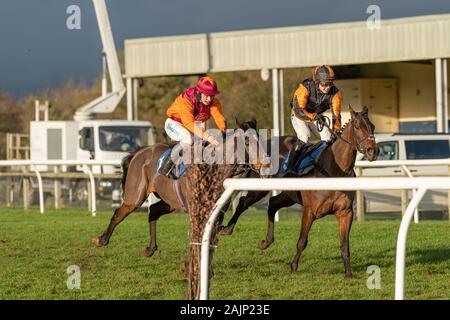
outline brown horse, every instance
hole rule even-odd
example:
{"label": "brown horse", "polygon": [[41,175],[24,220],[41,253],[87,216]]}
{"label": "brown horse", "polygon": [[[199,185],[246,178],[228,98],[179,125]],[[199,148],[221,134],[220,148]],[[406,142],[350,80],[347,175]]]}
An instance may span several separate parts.
{"label": "brown horse", "polygon": [[[279,209],[291,206],[297,203],[303,205],[304,211],[302,216],[300,237],[297,243],[297,252],[291,264],[291,271],[296,273],[302,251],[306,249],[308,234],[314,220],[319,219],[330,214],[334,214],[339,223],[339,227],[341,246],[341,253],[344,263],[345,273],[348,277],[352,276],[350,265],[349,235],[353,218],[353,203],[355,192],[329,191],[299,191],[295,192],[283,192],[276,196],[270,198],[268,212],[268,228],[265,240],[260,240],[259,249],[267,249],[274,241],[274,216]],[[355,112],[350,106],[351,119],[332,140],[330,145],[323,151],[315,167],[306,177],[353,177],[355,160],[357,151],[363,153],[369,161],[376,160],[379,150],[373,134],[375,126],[369,120],[367,106],[360,112]],[[249,192],[246,196],[241,198],[234,214],[227,226],[222,228],[219,234],[226,235],[231,234],[240,215],[250,206],[265,197],[269,192]],[[282,159],[295,141],[296,137],[279,137],[280,141],[279,158]]]}
{"label": "brown horse", "polygon": [[[99,247],[107,245],[114,230],[126,217],[140,207],[152,192],[160,201],[149,206],[149,218],[150,242],[144,252],[144,256],[151,257],[157,249],[156,236],[156,224],[159,217],[177,210],[188,211],[186,200],[189,192],[194,192],[194,190],[189,190],[188,183],[189,178],[185,175],[177,180],[174,180],[157,174],[157,163],[159,158],[170,146],[163,144],[155,144],[137,150],[131,153],[123,159],[122,163],[123,173],[122,179],[123,199],[121,206],[116,209],[106,230],[99,236],[92,239],[94,245]],[[260,164],[249,165],[248,163],[243,163],[239,164],[234,164],[235,170],[230,171],[237,175],[248,172],[252,168],[257,171],[261,166]],[[250,129],[256,130],[256,121],[252,120],[241,124],[237,123],[243,131]],[[246,153],[255,152],[251,147],[246,148]],[[222,144],[218,150],[226,144]]]}

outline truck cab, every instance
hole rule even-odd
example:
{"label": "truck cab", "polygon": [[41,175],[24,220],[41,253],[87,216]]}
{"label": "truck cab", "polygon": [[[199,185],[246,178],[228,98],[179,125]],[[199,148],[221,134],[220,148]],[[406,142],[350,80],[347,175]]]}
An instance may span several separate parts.
{"label": "truck cab", "polygon": [[[150,122],[146,121],[105,120],[88,120],[79,123],[79,133],[77,149],[77,159],[114,160],[122,159],[126,154],[140,147],[156,143],[155,142],[154,128]],[[93,173],[115,173],[118,171],[111,166],[96,166]]]}
{"label": "truck cab", "polygon": [[[377,160],[407,160],[446,159],[450,158],[450,134],[413,134],[387,133],[385,134],[375,134],[375,138],[380,150],[380,152]],[[447,175],[449,169],[445,166],[413,166],[411,172],[419,175]],[[365,169],[366,173],[374,176],[395,175],[404,175],[399,168],[391,167],[385,168]],[[358,152],[357,160],[365,160],[363,155]]]}
{"label": "truck cab", "polygon": [[[31,121],[30,126],[30,160],[121,160],[129,153],[140,147],[155,144],[155,130],[152,124],[148,121],[104,120],[88,120],[84,121]],[[105,176],[96,179],[96,186],[97,192],[100,197],[111,199],[115,201],[120,201],[120,180]],[[87,199],[87,187],[84,179],[64,179],[62,187],[74,195],[75,200],[83,202]],[[121,173],[120,165],[99,165],[92,168],[94,174],[104,174],[117,175]],[[83,172],[83,166],[71,167],[64,166],[62,172]],[[38,166],[40,171],[52,171],[51,166]],[[51,192],[53,186],[49,184],[47,189]]]}

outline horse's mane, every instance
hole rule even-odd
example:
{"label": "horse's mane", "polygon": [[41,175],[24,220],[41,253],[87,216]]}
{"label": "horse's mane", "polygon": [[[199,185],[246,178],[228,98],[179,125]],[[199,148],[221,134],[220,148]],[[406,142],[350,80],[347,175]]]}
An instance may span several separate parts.
{"label": "horse's mane", "polygon": [[[348,126],[351,122],[351,119],[349,119],[339,130],[336,134],[337,135],[332,135],[332,137],[330,141],[330,144],[334,143],[336,140],[337,136],[341,136],[342,135],[344,131]],[[367,113],[360,112],[356,112],[356,114],[361,116],[362,117],[367,120],[369,120],[368,117]]]}
{"label": "horse's mane", "polygon": [[329,145],[331,145],[335,143],[338,137],[340,137],[349,124],[350,124],[351,120],[349,120],[342,126],[341,127],[337,133],[331,135],[331,139],[329,141]]}

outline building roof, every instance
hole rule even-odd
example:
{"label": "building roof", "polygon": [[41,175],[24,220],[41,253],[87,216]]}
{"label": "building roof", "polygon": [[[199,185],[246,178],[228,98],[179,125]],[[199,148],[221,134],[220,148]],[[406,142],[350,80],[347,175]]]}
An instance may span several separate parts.
{"label": "building roof", "polygon": [[307,26],[275,28],[178,36],[158,37],[125,40],[125,69],[126,77],[143,77],[197,74],[212,72],[255,70],[267,68],[282,68],[305,67],[323,64],[340,65],[419,60],[450,57],[450,14],[443,14],[385,20],[381,20],[380,29],[369,29],[367,22],[336,23]]}

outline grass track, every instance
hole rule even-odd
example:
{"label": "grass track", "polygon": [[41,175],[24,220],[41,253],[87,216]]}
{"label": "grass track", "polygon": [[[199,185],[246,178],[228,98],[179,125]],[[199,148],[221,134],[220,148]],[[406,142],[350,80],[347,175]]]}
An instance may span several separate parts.
{"label": "grass track", "polygon": [[[181,263],[187,259],[188,220],[186,215],[178,214],[163,216],[158,225],[158,241],[159,249],[151,259],[144,258],[141,253],[149,240],[147,215],[141,212],[131,215],[116,230],[108,247],[96,249],[89,244],[92,237],[101,233],[109,222],[112,212],[100,212],[94,219],[85,210],[69,209],[38,214],[36,210],[0,209],[0,299],[184,299],[187,284],[183,274],[179,271]],[[332,216],[315,222],[310,233],[308,247],[304,252],[297,274],[290,274],[289,264],[295,253],[295,247],[299,232],[299,224],[297,214],[293,212],[281,212],[281,222],[276,224],[275,243],[263,253],[256,248],[257,242],[264,237],[266,228],[265,212],[251,210],[241,218],[232,237],[221,237],[213,262],[215,275],[211,283],[211,299],[394,299],[395,247],[400,220],[375,220],[353,224],[350,238],[351,244],[351,260],[354,276],[353,280],[344,278],[343,265],[340,255],[337,224]],[[450,221],[425,221],[417,225],[411,225],[407,245],[407,265],[405,299],[450,299]],[[66,269],[71,265],[78,265],[81,270],[81,290],[68,290],[66,283],[68,276]],[[371,264],[381,267],[381,290],[369,290],[366,285],[368,275],[366,271]]]}

